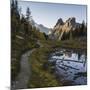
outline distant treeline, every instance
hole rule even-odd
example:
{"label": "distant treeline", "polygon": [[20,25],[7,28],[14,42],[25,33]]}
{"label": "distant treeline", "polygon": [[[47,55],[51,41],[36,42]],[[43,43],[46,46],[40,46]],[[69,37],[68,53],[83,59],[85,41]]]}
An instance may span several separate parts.
{"label": "distant treeline", "polygon": [[79,28],[74,29],[76,30],[70,30],[68,33],[66,32],[65,31],[62,37],[62,40],[73,39],[77,39],[86,40],[87,38],[87,26],[84,21],[83,21]]}

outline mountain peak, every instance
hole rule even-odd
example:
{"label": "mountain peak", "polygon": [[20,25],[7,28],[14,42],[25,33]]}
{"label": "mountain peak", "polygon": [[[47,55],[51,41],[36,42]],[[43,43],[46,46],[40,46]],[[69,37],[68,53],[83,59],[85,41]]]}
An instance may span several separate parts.
{"label": "mountain peak", "polygon": [[74,17],[69,18],[68,21],[67,19],[65,23],[68,23],[70,25],[75,25],[76,21],[76,18]]}
{"label": "mountain peak", "polygon": [[60,20],[59,18],[51,33],[50,37],[52,38],[53,36],[53,38],[61,40],[61,38],[62,38],[64,33],[70,33],[68,32],[73,31],[79,28],[81,24],[77,23],[76,22],[76,18],[75,17],[71,17],[67,19],[66,22],[62,22],[64,21],[60,18]]}
{"label": "mountain peak", "polygon": [[59,18],[55,26],[59,25],[63,25],[64,23],[62,19],[63,18]]}

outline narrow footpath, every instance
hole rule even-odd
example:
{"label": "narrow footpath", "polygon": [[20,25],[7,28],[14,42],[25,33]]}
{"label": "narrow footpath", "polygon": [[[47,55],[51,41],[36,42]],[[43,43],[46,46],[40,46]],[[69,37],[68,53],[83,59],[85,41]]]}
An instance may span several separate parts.
{"label": "narrow footpath", "polygon": [[21,56],[21,58],[20,62],[21,60],[20,65],[20,72],[16,79],[13,83],[12,88],[11,86],[11,90],[23,89],[27,88],[28,81],[30,77],[31,71],[30,73],[31,69],[30,71],[30,65],[29,60],[28,60],[30,55],[35,49],[28,51]]}

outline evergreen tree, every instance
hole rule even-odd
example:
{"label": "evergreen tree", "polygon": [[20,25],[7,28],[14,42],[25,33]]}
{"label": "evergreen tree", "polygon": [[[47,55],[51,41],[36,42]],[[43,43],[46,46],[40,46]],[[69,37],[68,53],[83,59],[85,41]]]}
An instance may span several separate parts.
{"label": "evergreen tree", "polygon": [[28,7],[26,11],[26,16],[25,27],[24,25],[26,39],[27,39],[28,35],[29,37],[32,30],[32,24],[31,26],[30,21],[31,13],[29,7]]}
{"label": "evergreen tree", "polygon": [[46,40],[48,39],[48,34],[47,36],[44,32],[43,34]]}
{"label": "evergreen tree", "polygon": [[15,37],[20,28],[20,16],[18,7],[18,3],[17,0],[12,0],[11,7],[11,28],[12,38],[16,39],[15,38]]}
{"label": "evergreen tree", "polygon": [[26,13],[26,19],[28,22],[31,16],[31,12],[28,6]]}

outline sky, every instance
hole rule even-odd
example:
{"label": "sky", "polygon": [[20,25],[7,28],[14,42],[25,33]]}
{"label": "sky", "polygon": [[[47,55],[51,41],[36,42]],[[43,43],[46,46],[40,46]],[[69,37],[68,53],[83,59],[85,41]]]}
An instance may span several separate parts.
{"label": "sky", "polygon": [[31,12],[31,15],[35,22],[39,24],[43,24],[45,26],[49,28],[53,28],[59,18],[62,18],[64,22],[69,18],[71,17],[75,17],[76,18],[76,22],[77,22],[81,23],[84,19],[85,23],[87,19],[86,20],[87,16],[86,12],[87,10],[87,6],[85,5],[79,5],[67,4],[53,3],[46,3],[38,2],[24,1],[20,1],[18,2],[19,6],[20,8],[21,6],[21,12],[25,15],[27,7],[29,7]]}

